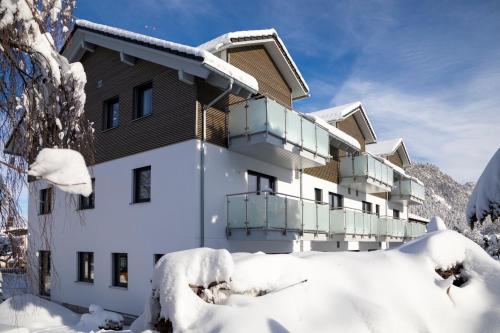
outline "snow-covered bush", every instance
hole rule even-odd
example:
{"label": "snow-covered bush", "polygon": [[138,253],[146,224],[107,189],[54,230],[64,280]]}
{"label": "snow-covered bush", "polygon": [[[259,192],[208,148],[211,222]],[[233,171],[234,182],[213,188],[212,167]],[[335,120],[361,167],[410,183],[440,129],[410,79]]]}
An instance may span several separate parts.
{"label": "snow-covered bush", "polygon": [[[500,265],[472,241],[452,230],[441,230],[437,222],[438,230],[431,232],[398,248],[386,251],[355,253],[348,252],[328,253],[311,252],[276,255],[237,253],[231,255],[224,250],[196,249],[165,255],[155,269],[153,287],[155,291],[142,316],[131,327],[136,333],[146,329],[158,329],[157,323],[169,321],[174,332],[332,332],[494,332],[499,330],[500,306]],[[225,288],[215,291],[221,294],[215,304],[204,301],[194,284],[209,290],[219,282],[226,282]]]}
{"label": "snow-covered bush", "polygon": [[483,222],[489,215],[493,221],[500,217],[500,149],[498,149],[489,162],[479,179],[469,199],[467,207],[467,218],[472,225],[477,221]]}

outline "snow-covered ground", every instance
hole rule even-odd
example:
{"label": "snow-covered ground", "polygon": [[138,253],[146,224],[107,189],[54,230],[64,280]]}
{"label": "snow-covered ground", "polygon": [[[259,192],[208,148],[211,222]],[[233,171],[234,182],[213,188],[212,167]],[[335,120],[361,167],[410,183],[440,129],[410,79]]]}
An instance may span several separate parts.
{"label": "snow-covered ground", "polygon": [[[456,232],[445,229],[443,222],[435,218],[431,232],[407,244],[393,250],[358,253],[349,252],[331,253],[311,252],[277,255],[239,253],[230,255],[226,250],[197,249],[167,254],[157,263],[152,286],[157,289],[150,303],[146,304],[144,313],[130,328],[137,332],[150,328],[149,322],[161,317],[170,318],[176,331],[187,332],[452,332],[500,332],[500,263],[494,260],[475,243]],[[44,328],[46,332],[90,332],[91,326],[88,321],[53,303],[29,296],[26,303],[10,300],[0,305],[0,331],[7,325],[27,327],[24,332],[37,332]],[[451,268],[458,268],[451,277],[443,278],[435,270],[447,271]],[[462,286],[453,285],[453,279],[462,280]]]}

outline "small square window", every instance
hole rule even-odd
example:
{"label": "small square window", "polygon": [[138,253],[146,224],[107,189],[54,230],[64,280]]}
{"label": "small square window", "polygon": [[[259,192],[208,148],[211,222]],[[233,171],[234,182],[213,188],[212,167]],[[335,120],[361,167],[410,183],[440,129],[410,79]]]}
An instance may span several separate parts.
{"label": "small square window", "polygon": [[82,195],[79,196],[79,208],[80,210],[91,209],[95,208],[95,179],[92,179],[92,193],[87,197],[86,197]]}
{"label": "small square window", "polygon": [[393,209],[393,218],[398,219],[400,218],[400,211],[396,209]]}
{"label": "small square window", "polygon": [[103,126],[103,130],[105,130],[115,128],[119,126],[119,112],[120,114],[119,98],[117,97],[113,97],[115,98],[110,99],[105,102],[104,103]]}
{"label": "small square window", "polygon": [[128,284],[128,255],[125,253],[112,253],[113,263],[113,286],[122,287],[127,288]]}
{"label": "small square window", "polygon": [[145,202],[149,202],[151,198],[151,166],[139,168],[133,170],[134,176],[133,174],[134,182],[134,198],[133,202],[136,203]]}
{"label": "small square window", "polygon": [[46,188],[41,190],[40,189],[39,208],[39,215],[51,214],[52,204],[52,188]]}
{"label": "small square window", "polygon": [[78,252],[78,281],[82,282],[86,282],[93,283],[94,281],[94,259],[93,252]]}
{"label": "small square window", "polygon": [[341,208],[343,207],[343,197],[342,195],[330,192],[329,193],[329,205],[331,210]]}
{"label": "small square window", "polygon": [[153,87],[151,82],[150,82],[137,87],[134,89],[135,93],[135,111],[136,109],[135,116],[136,118],[140,118],[152,114],[152,91]]}

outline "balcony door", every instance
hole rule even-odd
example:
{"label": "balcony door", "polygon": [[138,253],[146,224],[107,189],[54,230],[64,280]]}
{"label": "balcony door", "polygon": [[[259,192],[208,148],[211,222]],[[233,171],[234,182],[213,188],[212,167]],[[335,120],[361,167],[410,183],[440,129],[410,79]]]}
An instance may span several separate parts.
{"label": "balcony door", "polygon": [[275,188],[276,178],[271,176],[251,171],[248,171],[248,192],[255,192],[259,194],[262,191],[271,192],[275,192]]}
{"label": "balcony door", "polygon": [[51,260],[50,251],[39,251],[39,295],[50,297],[51,277]]}

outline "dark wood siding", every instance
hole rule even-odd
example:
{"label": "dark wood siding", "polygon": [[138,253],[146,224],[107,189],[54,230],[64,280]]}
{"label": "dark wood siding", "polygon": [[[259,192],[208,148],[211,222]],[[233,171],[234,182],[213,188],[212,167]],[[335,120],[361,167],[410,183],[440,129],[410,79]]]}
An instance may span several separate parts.
{"label": "dark wood siding", "polygon": [[228,50],[228,62],[255,77],[259,85],[259,91],[261,94],[270,96],[284,105],[290,108],[292,103],[291,94],[291,90],[263,45],[259,45],[235,48]]}
{"label": "dark wood siding", "polygon": [[324,166],[304,169],[304,173],[308,174],[315,177],[329,181],[335,183],[339,184],[339,162],[335,160],[332,160]]}
{"label": "dark wood siding", "polygon": [[[186,140],[195,138],[196,114],[196,87],[179,81],[177,71],[172,69],[137,59],[135,66],[130,66],[121,62],[118,53],[104,48],[96,48],[95,53],[87,53],[82,60],[87,76],[85,112],[90,121],[94,122],[95,133],[96,163],[122,157]],[[153,83],[153,114],[144,118],[133,120],[134,108],[134,87],[149,81]],[[120,106],[120,114],[119,127],[106,131],[102,131],[103,101],[118,95]],[[102,80],[102,87],[97,88],[97,80]]]}
{"label": "dark wood siding", "polygon": [[361,151],[365,152],[365,139],[358,124],[353,115],[351,115],[344,120],[338,123],[337,127],[341,130],[358,140],[358,143],[359,141],[361,147]]}
{"label": "dark wood siding", "polygon": [[[228,117],[227,110],[229,97],[224,97],[207,110],[206,119],[207,122],[206,127],[206,138],[208,142],[226,147],[227,145],[227,138],[228,132],[227,121]],[[197,138],[202,139],[202,111],[203,107],[219,96],[223,91],[212,86],[203,81],[198,80],[196,84],[197,90]]]}
{"label": "dark wood siding", "polygon": [[403,168],[403,163],[399,155],[398,151],[397,151],[392,155],[388,156],[388,160],[394,164],[402,168]]}

